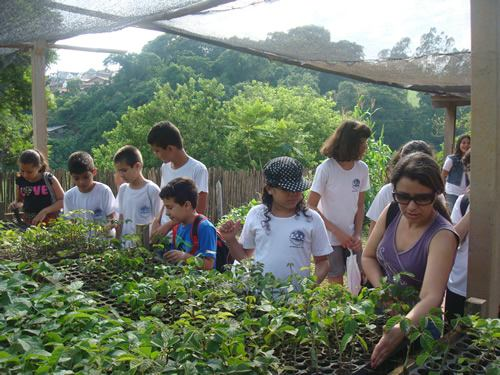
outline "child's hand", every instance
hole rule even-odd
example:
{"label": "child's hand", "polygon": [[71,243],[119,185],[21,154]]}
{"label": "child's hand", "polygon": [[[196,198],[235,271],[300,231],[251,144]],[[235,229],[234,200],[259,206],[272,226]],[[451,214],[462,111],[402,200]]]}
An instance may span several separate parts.
{"label": "child's hand", "polygon": [[157,228],[151,232],[151,237],[154,238],[160,238],[166,236],[172,227],[173,225],[168,223],[163,225],[162,225]]}
{"label": "child's hand", "polygon": [[230,241],[235,239],[237,234],[240,229],[241,225],[240,221],[235,222],[231,220],[229,220],[223,224],[218,228],[221,235],[224,241]]}
{"label": "child's hand", "polygon": [[8,210],[12,211],[16,209],[20,209],[22,207],[22,203],[17,201],[14,201],[10,203],[8,207]]}
{"label": "child's hand", "polygon": [[33,218],[32,223],[34,225],[36,225],[40,223],[46,218],[47,214],[42,210]]}
{"label": "child's hand", "polygon": [[362,242],[359,236],[354,236],[353,239],[352,244],[350,248],[353,251],[357,253],[361,253],[362,251]]}
{"label": "child's hand", "polygon": [[336,235],[337,238],[340,242],[342,247],[347,248],[352,248],[354,244],[354,240],[351,236],[340,230],[339,230],[337,234]]}
{"label": "child's hand", "polygon": [[191,256],[187,253],[183,251],[177,250],[169,250],[162,256],[166,259],[165,260],[171,263],[178,263],[184,261]]}

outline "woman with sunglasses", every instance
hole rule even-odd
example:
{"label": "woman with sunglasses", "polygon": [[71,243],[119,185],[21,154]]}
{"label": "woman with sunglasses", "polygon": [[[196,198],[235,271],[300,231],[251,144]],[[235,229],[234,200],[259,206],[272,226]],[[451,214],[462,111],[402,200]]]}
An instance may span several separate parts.
{"label": "woman with sunglasses", "polygon": [[[406,272],[415,276],[401,276],[400,283],[419,289],[419,299],[407,316],[414,324],[418,324],[420,318],[425,316],[432,309],[441,305],[449,276],[454,260],[459,239],[452,226],[447,210],[436,196],[444,192],[444,185],[440,175],[440,168],[430,156],[419,152],[408,155],[400,160],[392,172],[391,182],[394,189],[393,195],[395,202],[385,208],[371,233],[362,256],[363,270],[374,287],[380,286],[382,277],[387,276],[389,282],[393,281],[396,273]],[[386,359],[402,342],[404,334],[397,324],[382,336],[372,353],[371,362],[372,367],[376,367]],[[396,204],[398,209],[392,219],[387,215]],[[386,227],[386,220],[390,222]]]}

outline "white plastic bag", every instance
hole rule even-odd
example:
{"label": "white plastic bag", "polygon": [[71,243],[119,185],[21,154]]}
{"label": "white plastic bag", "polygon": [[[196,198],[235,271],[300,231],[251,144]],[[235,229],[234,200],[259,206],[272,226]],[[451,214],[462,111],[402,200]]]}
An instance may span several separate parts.
{"label": "white plastic bag", "polygon": [[349,250],[350,254],[347,258],[346,262],[347,276],[347,286],[349,290],[354,296],[358,295],[361,289],[361,273],[359,269],[355,253],[350,249]]}

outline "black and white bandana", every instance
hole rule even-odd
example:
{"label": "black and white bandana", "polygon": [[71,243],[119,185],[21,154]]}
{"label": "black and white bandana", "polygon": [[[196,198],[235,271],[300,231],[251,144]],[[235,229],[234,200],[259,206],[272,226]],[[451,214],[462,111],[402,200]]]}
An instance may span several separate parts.
{"label": "black and white bandana", "polygon": [[304,179],[302,175],[303,171],[303,168],[300,162],[293,158],[289,157],[278,157],[270,160],[264,167],[264,174],[267,184],[274,187],[278,187],[284,190],[294,192],[298,192],[306,190],[310,187],[310,182]]}

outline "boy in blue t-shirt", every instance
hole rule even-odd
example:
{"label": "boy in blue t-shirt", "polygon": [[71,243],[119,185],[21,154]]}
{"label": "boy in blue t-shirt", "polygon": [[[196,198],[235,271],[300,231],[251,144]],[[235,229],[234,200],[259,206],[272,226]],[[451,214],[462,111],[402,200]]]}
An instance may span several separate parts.
{"label": "boy in blue t-shirt", "polygon": [[202,268],[206,270],[213,269],[215,264],[217,245],[217,236],[215,227],[210,221],[201,215],[197,214],[196,209],[198,194],[196,186],[193,180],[181,177],[171,181],[160,191],[160,197],[163,201],[168,216],[176,223],[172,230],[172,242],[170,250],[166,251],[163,256],[165,260],[171,263],[177,263],[182,262],[190,257],[195,256],[201,257],[204,263]]}

